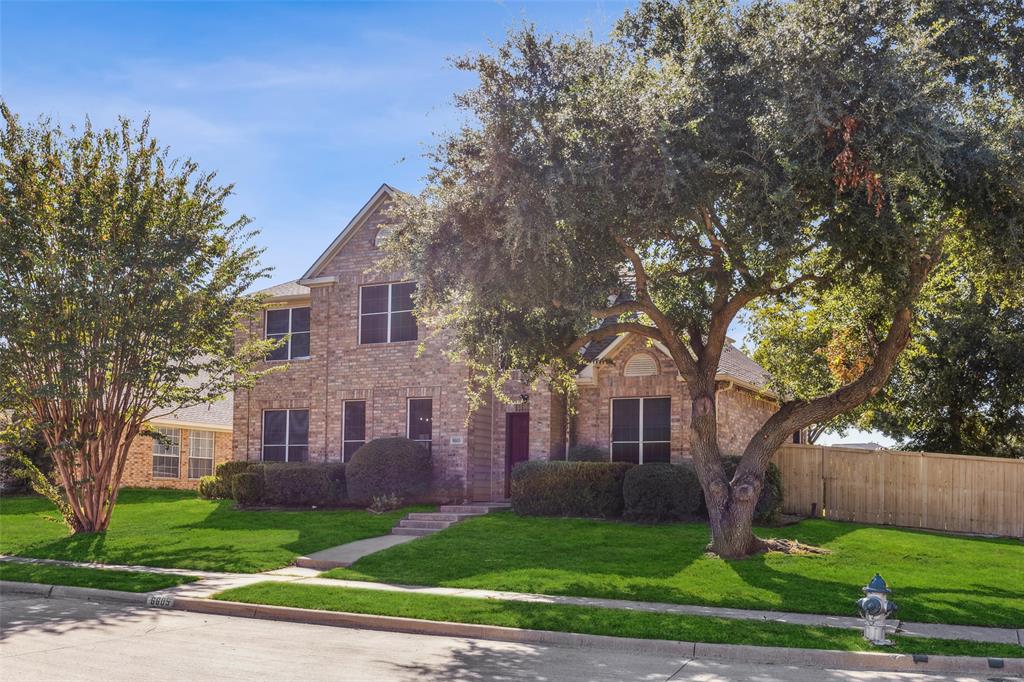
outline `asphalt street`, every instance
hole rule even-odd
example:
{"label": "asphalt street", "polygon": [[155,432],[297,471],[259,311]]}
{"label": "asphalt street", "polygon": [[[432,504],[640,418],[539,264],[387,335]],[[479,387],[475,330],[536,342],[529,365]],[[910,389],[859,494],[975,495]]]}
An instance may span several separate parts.
{"label": "asphalt street", "polygon": [[7,680],[246,680],[384,680],[532,680],[553,681],[600,680],[802,682],[882,680],[928,682],[1010,681],[997,675],[981,677],[813,669],[779,666],[733,664],[578,648],[527,645],[470,639],[403,634],[190,613],[113,604],[6,594],[0,601],[0,678]]}

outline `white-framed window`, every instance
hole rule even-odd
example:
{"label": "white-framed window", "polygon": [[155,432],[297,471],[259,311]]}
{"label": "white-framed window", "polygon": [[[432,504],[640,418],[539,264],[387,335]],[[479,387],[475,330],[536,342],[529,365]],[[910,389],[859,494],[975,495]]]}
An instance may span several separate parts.
{"label": "white-framed window", "polygon": [[361,286],[360,290],[359,315],[359,344],[390,343],[415,340],[419,337],[414,312],[413,296],[417,285],[413,282]]}
{"label": "white-framed window", "polygon": [[188,478],[197,479],[203,476],[213,475],[215,433],[210,431],[204,431],[190,430],[189,437]]}
{"label": "white-framed window", "polygon": [[152,476],[155,478],[180,478],[180,450],[181,432],[179,428],[165,427],[156,427],[157,431],[167,438],[165,442],[153,437]]}
{"label": "white-framed window", "polygon": [[308,439],[309,411],[305,409],[287,409],[285,410],[267,410],[263,411],[262,459],[266,461],[282,461],[291,462],[308,460]]}
{"label": "white-framed window", "polygon": [[362,400],[351,400],[343,402],[342,427],[342,462],[349,462],[353,453],[366,443],[366,402]]}
{"label": "white-framed window", "polygon": [[407,408],[407,437],[423,445],[430,452],[432,448],[432,398],[409,398]]}
{"label": "white-framed window", "polygon": [[285,360],[303,358],[308,358],[310,354],[310,307],[304,307],[269,309],[265,311],[265,339],[286,339],[284,344],[271,352],[267,360]]}
{"label": "white-framed window", "polygon": [[611,411],[611,460],[637,463],[670,462],[671,448],[671,402],[669,397],[647,397],[643,398],[612,398]]}

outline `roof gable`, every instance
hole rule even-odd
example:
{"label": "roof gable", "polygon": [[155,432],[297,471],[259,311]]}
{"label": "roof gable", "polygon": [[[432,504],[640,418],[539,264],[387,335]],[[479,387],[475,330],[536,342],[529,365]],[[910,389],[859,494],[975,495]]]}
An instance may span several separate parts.
{"label": "roof gable", "polygon": [[[770,376],[767,371],[752,359],[729,343],[723,349],[718,368],[717,378],[736,381],[762,393],[773,397],[777,396],[769,385]],[[593,351],[588,345],[582,356],[589,363],[578,375],[588,381],[593,381],[593,367],[598,361],[613,359],[625,346],[627,340],[634,335],[629,333],[601,340]],[[671,355],[663,344],[653,340],[649,345],[670,359]]]}
{"label": "roof gable", "polygon": [[372,214],[382,202],[392,199],[399,194],[398,190],[385,183],[376,191],[358,212],[341,231],[327,248],[304,274],[297,280],[299,284],[304,284],[308,280],[316,278],[320,270],[329,263],[356,231],[366,218]]}

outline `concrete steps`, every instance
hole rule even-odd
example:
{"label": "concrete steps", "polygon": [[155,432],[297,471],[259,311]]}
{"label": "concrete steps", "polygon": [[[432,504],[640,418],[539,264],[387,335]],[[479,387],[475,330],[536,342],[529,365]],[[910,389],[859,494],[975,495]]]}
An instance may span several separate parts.
{"label": "concrete steps", "polygon": [[464,505],[442,505],[438,512],[423,512],[411,513],[401,520],[391,531],[393,535],[424,536],[443,530],[465,519],[486,514],[492,511],[511,508],[509,503],[477,503]]}

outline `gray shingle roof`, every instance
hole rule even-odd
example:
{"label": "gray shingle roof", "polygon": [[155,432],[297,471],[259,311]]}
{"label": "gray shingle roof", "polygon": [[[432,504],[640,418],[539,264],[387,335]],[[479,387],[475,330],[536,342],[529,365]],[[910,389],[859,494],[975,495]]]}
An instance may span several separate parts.
{"label": "gray shingle roof", "polygon": [[[229,428],[233,427],[233,394],[229,393],[207,404],[203,404],[179,408],[172,412],[170,407],[154,409],[149,416],[157,423],[189,422]],[[206,379],[202,372],[199,376],[190,377],[182,381],[183,385],[194,387],[200,387]]]}
{"label": "gray shingle roof", "polygon": [[254,292],[272,298],[286,298],[308,296],[310,292],[309,287],[299,284],[297,279]]}
{"label": "gray shingle roof", "polygon": [[767,388],[770,380],[770,374],[756,362],[738,349],[731,345],[726,345],[719,363],[719,373],[726,374],[742,381],[761,388]]}
{"label": "gray shingle roof", "polygon": [[157,420],[161,422],[168,421],[191,422],[231,428],[233,423],[233,394],[230,393],[212,403],[187,407],[177,410],[172,414]]}

